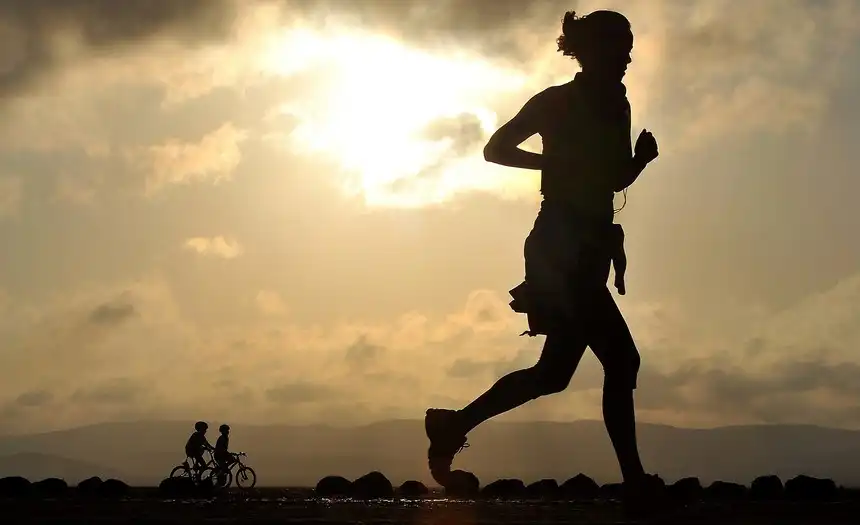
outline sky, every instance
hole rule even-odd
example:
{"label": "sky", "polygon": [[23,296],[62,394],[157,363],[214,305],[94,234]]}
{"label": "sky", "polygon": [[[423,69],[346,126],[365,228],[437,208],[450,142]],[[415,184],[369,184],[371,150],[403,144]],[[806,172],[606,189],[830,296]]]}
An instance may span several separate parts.
{"label": "sky", "polygon": [[[9,0],[0,5],[0,433],[34,432],[112,420],[207,418],[237,423],[358,424],[390,418],[421,418],[427,406],[460,408],[508,371],[535,363],[544,338],[519,337],[526,320],[508,308],[508,291],[523,279],[522,246],[540,203],[538,173],[488,165],[480,154],[486,139],[536,92],[568,80],[579,68],[554,47],[565,10],[619,9],[629,17],[636,38],[627,83],[635,137],[645,127],[658,139],[661,155],[630,189],[622,213],[629,261],[627,295],[618,299],[643,356],[637,399],[640,421],[697,427],[750,423],[805,423],[860,428],[860,248],[855,231],[860,108],[852,95],[860,88],[860,4],[853,0],[456,1],[270,0],[125,0]],[[601,369],[589,353],[567,392],[532,403],[504,417],[561,421],[600,417]]]}

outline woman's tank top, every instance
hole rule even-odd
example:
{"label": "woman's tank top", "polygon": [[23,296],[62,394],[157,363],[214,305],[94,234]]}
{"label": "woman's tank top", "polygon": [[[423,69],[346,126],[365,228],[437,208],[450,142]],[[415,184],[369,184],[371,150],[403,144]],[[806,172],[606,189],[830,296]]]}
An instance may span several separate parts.
{"label": "woman's tank top", "polygon": [[623,84],[611,85],[596,85],[579,72],[571,83],[555,88],[560,90],[558,100],[565,101],[550,118],[541,134],[546,164],[541,174],[541,192],[546,200],[562,202],[590,216],[611,221],[614,212],[613,199],[618,180],[632,159],[630,107]]}

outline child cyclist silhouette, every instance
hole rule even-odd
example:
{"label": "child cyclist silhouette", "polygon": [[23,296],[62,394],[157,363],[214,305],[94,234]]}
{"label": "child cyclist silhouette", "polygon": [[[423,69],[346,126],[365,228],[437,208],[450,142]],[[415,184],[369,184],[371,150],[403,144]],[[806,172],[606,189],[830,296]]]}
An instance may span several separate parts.
{"label": "child cyclist silhouette", "polygon": [[[645,510],[661,492],[662,482],[644,471],[637,448],[633,397],[641,358],[629,330],[607,286],[612,261],[616,263],[616,288],[624,294],[623,271],[626,266],[621,226],[614,223],[614,193],[625,191],[658,154],[656,140],[644,129],[632,149],[630,107],[622,81],[632,57],[633,37],[628,19],[615,11],[596,11],[578,18],[573,11],[565,13],[558,50],[579,62],[581,69],[569,83],[548,88],[531,98],[514,117],[495,132],[484,149],[485,160],[502,165],[540,171],[543,200],[533,228],[524,243],[525,281],[511,291],[513,310],[527,315],[530,336],[546,335],[542,353],[535,366],[503,376],[489,390],[461,410],[428,409],[424,423],[430,443],[428,458],[432,476],[443,487],[449,481],[453,457],[466,445],[466,434],[483,422],[534,399],[565,390],[586,349],[590,347],[604,368],[603,411],[606,428],[617,456],[624,482],[626,507],[632,511]],[[543,149],[541,155],[520,149],[519,145],[536,133],[542,137]]]}
{"label": "child cyclist silhouette", "polygon": [[205,435],[208,430],[208,424],[203,421],[197,421],[194,426],[195,430],[190,436],[185,445],[185,450],[186,456],[192,459],[195,472],[198,477],[205,467],[207,463],[203,457],[204,452],[214,450],[206,438]]}

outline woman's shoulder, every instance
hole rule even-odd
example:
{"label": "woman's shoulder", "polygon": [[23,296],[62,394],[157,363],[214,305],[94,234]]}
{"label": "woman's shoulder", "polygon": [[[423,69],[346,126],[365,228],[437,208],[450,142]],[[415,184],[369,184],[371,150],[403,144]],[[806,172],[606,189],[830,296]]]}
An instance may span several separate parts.
{"label": "woman's shoulder", "polygon": [[536,95],[545,99],[548,101],[557,101],[566,98],[575,91],[575,85],[573,81],[569,81],[565,83],[554,85],[548,87]]}
{"label": "woman's shoulder", "polygon": [[546,117],[553,116],[557,116],[559,109],[568,105],[571,100],[572,83],[556,85],[548,87],[534,95],[527,103],[529,113],[542,115]]}
{"label": "woman's shoulder", "polygon": [[533,114],[540,115],[540,120],[546,125],[541,127],[550,130],[556,128],[562,115],[568,116],[561,120],[564,120],[572,116],[571,110],[575,113],[574,107],[578,106],[575,86],[572,81],[567,83],[551,86],[536,94],[529,103]]}

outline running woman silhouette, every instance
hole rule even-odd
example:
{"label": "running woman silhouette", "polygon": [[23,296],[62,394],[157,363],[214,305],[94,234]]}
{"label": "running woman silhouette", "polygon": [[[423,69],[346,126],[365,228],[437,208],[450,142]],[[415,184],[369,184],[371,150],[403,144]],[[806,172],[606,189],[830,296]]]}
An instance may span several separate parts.
{"label": "running woman silhouette", "polygon": [[[633,36],[628,19],[619,12],[599,10],[578,18],[573,10],[564,15],[558,50],[579,62],[581,69],[567,84],[549,87],[531,98],[511,120],[497,130],[483,149],[486,161],[520,169],[540,170],[543,202],[524,247],[525,281],[511,291],[511,309],[527,315],[529,330],[523,334],[547,336],[541,355],[535,366],[505,375],[482,395],[461,410],[427,409],[424,426],[430,442],[427,459],[434,479],[444,487],[449,481],[453,457],[467,445],[466,435],[481,423],[536,398],[565,391],[587,347],[592,350],[604,368],[603,411],[605,424],[623,475],[626,507],[634,511],[662,495],[662,481],[644,471],[637,448],[634,401],[640,358],[636,345],[607,285],[612,263],[616,265],[615,287],[624,294],[623,272],[626,266],[621,225],[614,223],[614,195],[627,189],[659,154],[653,134],[644,129],[631,149],[631,114],[623,79],[631,59]],[[520,149],[518,145],[538,133],[544,142],[541,155]]]}

